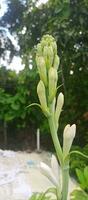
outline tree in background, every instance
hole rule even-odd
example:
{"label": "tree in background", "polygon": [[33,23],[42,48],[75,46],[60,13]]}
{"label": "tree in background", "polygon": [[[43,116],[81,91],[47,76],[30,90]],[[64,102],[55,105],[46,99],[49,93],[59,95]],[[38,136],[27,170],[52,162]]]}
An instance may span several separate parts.
{"label": "tree in background", "polygon": [[[88,103],[87,105],[88,93],[87,89],[88,85],[88,79],[87,81],[88,72],[88,63],[87,65],[88,55],[87,51],[88,49],[87,45],[88,37],[88,30],[87,26],[88,10],[88,2],[83,0],[79,1],[59,1],[55,0],[55,1],[50,0],[46,5],[41,6],[37,8],[36,7],[31,11],[25,13],[24,18],[24,25],[26,28],[25,34],[21,35],[22,36],[18,38],[21,45],[21,49],[25,50],[26,54],[25,44],[27,44],[27,50],[33,48],[36,44],[43,34],[48,33],[52,34],[56,38],[58,46],[58,51],[61,59],[60,66],[61,70],[60,79],[63,84],[63,89],[65,93],[66,103],[66,107],[63,113],[64,116],[63,125],[65,124],[67,120],[77,124],[78,132],[79,133],[76,139],[76,142],[81,144],[86,143],[87,135],[87,131],[88,113],[87,115],[88,109]],[[65,114],[68,110],[68,118]],[[81,101],[82,99],[82,103],[80,103]]]}
{"label": "tree in background", "polygon": [[[65,108],[62,114],[63,115],[61,121],[63,118],[62,124],[63,127],[67,121],[77,124],[78,133],[76,137],[75,143],[78,144],[85,145],[88,138],[87,126],[88,120],[88,106],[87,102],[88,96],[88,89],[87,91],[88,83],[88,66],[87,62],[88,56],[88,49],[87,45],[88,39],[88,28],[87,24],[88,14],[88,5],[87,0],[78,0],[76,1],[70,0],[57,1],[49,0],[45,5],[41,5],[37,8],[36,5],[37,1],[27,1],[29,0],[21,1],[17,0],[13,1],[8,0],[8,10],[6,14],[2,18],[1,26],[8,26],[11,33],[16,34],[20,48],[18,52],[22,59],[25,65],[25,69],[23,72],[24,75],[26,72],[25,81],[25,87],[28,91],[28,85],[30,89],[35,91],[32,94],[35,96],[31,96],[31,92],[30,93],[30,102],[35,102],[36,100],[35,87],[36,89],[35,80],[37,83],[36,67],[34,61],[32,64],[32,70],[29,69],[29,64],[30,56],[32,56],[32,61],[34,60],[35,54],[35,49],[36,45],[42,36],[46,33],[52,34],[56,38],[58,47],[58,53],[60,57],[60,66],[61,72],[59,75],[59,82],[61,82],[65,95]],[[31,120],[37,128],[38,120],[36,116],[36,111],[35,114],[29,115],[29,119],[31,115]],[[43,132],[47,130],[45,121],[43,119],[43,124],[42,128]],[[68,116],[66,116],[66,112],[68,112]]]}

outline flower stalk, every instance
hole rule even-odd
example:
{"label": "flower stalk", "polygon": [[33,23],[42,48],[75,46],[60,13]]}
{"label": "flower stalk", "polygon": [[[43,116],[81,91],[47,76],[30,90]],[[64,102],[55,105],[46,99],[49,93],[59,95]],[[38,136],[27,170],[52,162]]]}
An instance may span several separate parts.
{"label": "flower stalk", "polygon": [[[53,142],[58,160],[60,164],[62,176],[61,175],[62,179],[61,182],[57,175],[57,178],[55,177],[56,175],[52,172],[55,171],[55,166],[57,166],[57,161],[56,161],[54,157],[52,158],[51,163],[51,168],[47,167],[44,163],[41,164],[41,168],[43,172],[55,186],[57,190],[57,200],[67,200],[68,195],[69,175],[69,152],[71,148],[73,140],[75,136],[76,128],[75,124],[71,126],[67,125],[64,130],[63,137],[63,146],[62,148],[57,133],[59,125],[59,120],[62,110],[64,102],[64,96],[61,92],[56,99],[58,75],[57,71],[59,66],[60,60],[57,54],[57,46],[55,40],[52,36],[48,35],[45,35],[37,46],[36,61],[39,74],[40,78],[40,80],[37,87],[37,92],[40,103],[42,110],[46,117],[47,117]],[[57,174],[59,174],[58,167],[56,167]]]}

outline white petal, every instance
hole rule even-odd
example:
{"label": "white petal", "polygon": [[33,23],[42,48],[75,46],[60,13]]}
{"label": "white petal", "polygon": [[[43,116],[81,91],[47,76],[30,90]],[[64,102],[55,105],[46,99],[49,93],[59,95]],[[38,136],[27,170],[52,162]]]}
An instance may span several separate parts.
{"label": "white petal", "polygon": [[65,127],[63,135],[63,148],[64,156],[66,156],[69,152],[72,145],[72,143],[76,133],[76,126],[74,123],[72,126],[68,125]]}
{"label": "white petal", "polygon": [[55,176],[54,175],[52,170],[49,166],[42,162],[40,164],[40,169],[43,175],[45,175],[57,188],[58,183]]}
{"label": "white petal", "polygon": [[51,163],[52,170],[58,182],[60,181],[59,178],[60,180],[60,175],[59,177],[60,172],[60,168],[57,160],[54,154],[53,156],[52,154]]}
{"label": "white petal", "polygon": [[[70,124],[67,124],[64,129],[64,134],[63,132],[65,138],[66,137],[67,137],[68,132],[70,127]],[[66,135],[67,136],[65,136],[65,135]]]}

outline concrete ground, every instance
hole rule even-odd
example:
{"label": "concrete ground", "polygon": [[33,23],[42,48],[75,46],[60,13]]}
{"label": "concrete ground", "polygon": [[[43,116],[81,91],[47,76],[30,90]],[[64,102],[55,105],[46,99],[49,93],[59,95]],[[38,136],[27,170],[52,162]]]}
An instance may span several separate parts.
{"label": "concrete ground", "polygon": [[[50,164],[51,154],[51,153],[43,151],[40,153],[34,152],[30,153],[22,152],[4,151],[0,150],[0,200],[28,200],[29,196],[34,192],[39,192],[44,191],[50,187],[53,187],[52,183],[43,175],[41,173],[39,169],[39,163],[42,161],[46,163],[46,164]],[[74,180],[70,179],[69,189],[70,193],[76,186],[76,184]]]}

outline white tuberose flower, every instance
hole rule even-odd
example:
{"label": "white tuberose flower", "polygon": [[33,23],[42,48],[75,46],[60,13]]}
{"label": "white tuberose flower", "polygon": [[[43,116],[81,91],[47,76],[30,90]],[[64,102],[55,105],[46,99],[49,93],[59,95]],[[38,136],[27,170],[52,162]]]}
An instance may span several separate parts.
{"label": "white tuberose flower", "polygon": [[53,155],[52,154],[51,163],[51,167],[50,167],[46,164],[43,162],[40,163],[40,169],[43,175],[45,175],[57,188],[59,184],[58,184],[60,180],[59,175],[59,170],[60,172],[59,167],[59,165],[57,160],[55,156]]}

